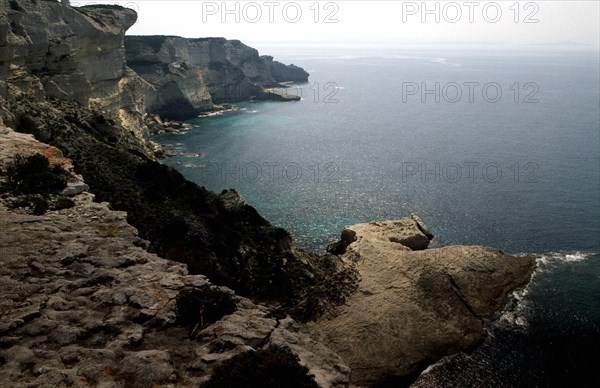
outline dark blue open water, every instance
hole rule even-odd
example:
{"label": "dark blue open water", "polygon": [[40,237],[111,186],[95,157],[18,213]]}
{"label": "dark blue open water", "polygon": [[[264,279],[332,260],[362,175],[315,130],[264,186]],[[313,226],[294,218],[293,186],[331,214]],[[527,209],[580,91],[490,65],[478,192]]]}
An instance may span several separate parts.
{"label": "dark blue open water", "polygon": [[178,156],[164,160],[192,180],[211,189],[237,188],[266,219],[291,231],[300,246],[321,252],[345,225],[374,220],[393,219],[417,212],[436,236],[434,244],[486,244],[514,254],[542,254],[534,280],[498,324],[490,328],[491,337],[474,352],[449,359],[429,371],[417,383],[422,386],[600,386],[600,142],[600,69],[598,53],[537,51],[470,51],[449,49],[371,50],[304,50],[271,52],[280,60],[302,66],[311,73],[310,83],[289,90],[303,98],[295,103],[254,102],[238,104],[240,109],[190,121],[196,127],[183,134],[163,134],[154,139],[180,152]]}

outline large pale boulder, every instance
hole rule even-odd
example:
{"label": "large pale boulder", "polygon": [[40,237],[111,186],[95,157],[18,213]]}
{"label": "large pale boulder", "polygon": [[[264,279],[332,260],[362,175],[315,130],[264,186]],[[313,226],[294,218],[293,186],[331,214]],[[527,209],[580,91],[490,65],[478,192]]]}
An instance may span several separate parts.
{"label": "large pale boulder", "polygon": [[503,307],[508,293],[518,287],[524,286],[529,280],[535,264],[532,258],[510,256],[491,248],[476,246],[453,246],[441,248],[425,249],[432,236],[418,217],[414,216],[396,221],[375,222],[347,227],[341,236],[346,246],[342,258],[356,263],[362,279],[356,292],[348,298],[346,304],[333,313],[307,326],[307,330],[313,337],[332,349],[352,368],[352,383],[358,386],[366,386],[396,377],[414,374],[430,363],[446,355],[466,349],[480,341],[484,335],[482,319],[493,317],[495,312]]}

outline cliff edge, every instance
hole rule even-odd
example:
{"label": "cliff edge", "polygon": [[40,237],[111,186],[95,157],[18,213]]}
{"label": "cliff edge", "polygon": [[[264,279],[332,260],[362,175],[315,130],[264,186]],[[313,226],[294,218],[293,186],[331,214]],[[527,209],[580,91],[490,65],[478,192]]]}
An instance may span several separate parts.
{"label": "cliff edge", "polygon": [[[124,32],[135,19],[135,12],[116,6],[89,6],[76,9],[53,1],[15,0],[0,15],[0,27],[9,32],[1,49],[4,62],[0,74],[0,121],[19,132],[31,133],[39,140],[60,149],[83,177],[98,201],[110,203],[113,209],[127,212],[127,219],[150,244],[148,249],[162,257],[186,264],[190,273],[206,275],[214,282],[231,288],[241,295],[272,304],[300,320],[312,319],[333,303],[338,303],[355,285],[354,268],[344,267],[334,255],[323,256],[304,251],[295,246],[289,232],[272,225],[247,204],[233,208],[227,206],[232,196],[240,196],[233,190],[218,195],[189,181],[176,171],[155,161],[145,137],[146,133],[142,122],[148,95],[154,93],[154,87],[125,65]],[[223,40],[208,39],[213,51],[226,44],[238,49],[226,53],[228,63],[241,63],[246,56],[261,60],[252,48]],[[68,93],[55,93],[52,85],[57,84]],[[216,63],[216,56],[209,56],[208,63]],[[329,287],[335,278],[338,287]],[[182,49],[191,47],[184,41]]]}
{"label": "cliff edge", "polygon": [[[144,250],[148,243],[139,237],[137,230],[128,224],[124,212],[111,210],[108,203],[94,201],[94,196],[85,189],[69,193],[70,205],[35,215],[20,205],[15,192],[6,189],[7,167],[20,156],[42,155],[71,179],[83,183],[73,171],[71,162],[56,148],[36,141],[32,136],[15,132],[0,125],[0,302],[0,380],[15,386],[196,386],[208,382],[211,375],[219,376],[219,364],[236,361],[242,354],[248,363],[260,354],[277,354],[274,366],[295,372],[316,387],[342,387],[348,385],[350,371],[340,358],[328,349],[299,331],[299,325],[289,317],[275,317],[267,307],[255,304],[224,287],[213,286],[204,275],[189,275],[185,265],[163,259]],[[254,374],[259,379],[261,371]]]}
{"label": "cliff edge", "polygon": [[20,100],[43,102],[51,100],[75,101],[83,107],[118,124],[135,138],[135,142],[142,147],[143,153],[152,154],[153,146],[148,141],[149,132],[144,123],[146,109],[144,96],[153,91],[153,87],[125,65],[124,32],[136,22],[138,16],[133,10],[117,6],[103,5],[93,5],[76,8],[53,1],[12,0],[2,1],[0,11],[0,96],[4,101],[4,107],[0,111],[0,119],[14,128],[28,132],[45,125],[34,112],[24,112],[20,105]]}
{"label": "cliff edge", "polygon": [[0,18],[0,80],[13,82],[23,89],[27,87],[30,94],[38,98],[56,98],[74,100],[87,107],[103,110],[123,106],[118,81],[126,76],[125,51],[123,45],[123,33],[137,21],[137,14],[132,10],[116,6],[95,5],[75,8],[48,1],[13,0],[3,2],[3,9]]}

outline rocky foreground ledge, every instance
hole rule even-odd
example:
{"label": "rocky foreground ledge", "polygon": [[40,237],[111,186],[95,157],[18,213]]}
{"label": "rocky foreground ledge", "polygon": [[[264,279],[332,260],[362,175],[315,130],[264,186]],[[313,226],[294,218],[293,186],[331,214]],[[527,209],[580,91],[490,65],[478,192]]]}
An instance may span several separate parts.
{"label": "rocky foreground ledge", "polygon": [[344,261],[357,264],[361,279],[358,289],[338,311],[307,326],[307,332],[341,356],[352,369],[352,383],[358,386],[366,386],[387,381],[391,386],[407,380],[401,377],[413,375],[441,357],[464,350],[478,343],[484,336],[483,322],[504,307],[508,293],[528,283],[536,263],[532,257],[512,257],[494,249],[478,246],[454,246],[426,249],[433,236],[418,217],[414,215],[400,220],[360,224],[345,228],[340,241],[329,246],[330,250],[340,255]]}
{"label": "rocky foreground ledge", "polygon": [[[289,317],[274,316],[267,307],[258,305],[226,288],[213,286],[204,275],[189,275],[185,265],[161,258],[144,250],[148,244],[127,221],[125,212],[111,210],[107,202],[97,203],[77,175],[73,174],[71,162],[57,149],[34,140],[32,136],[15,132],[0,125],[0,170],[13,160],[16,154],[41,154],[47,157],[52,165],[60,165],[70,176],[67,193],[73,202],[71,207],[34,216],[24,208],[8,209],[11,199],[5,192],[0,203],[0,344],[0,381],[13,387],[42,386],[125,386],[129,387],[196,386],[206,383],[217,367],[240,353],[277,348],[288,349],[321,387],[348,386],[351,371],[336,354],[299,331],[299,325]],[[213,315],[205,304],[203,318],[191,328],[181,322],[181,297],[193,293],[219,296],[220,300],[231,301],[225,314]],[[7,178],[0,173],[0,183]],[[74,186],[85,191],[73,191]]]}

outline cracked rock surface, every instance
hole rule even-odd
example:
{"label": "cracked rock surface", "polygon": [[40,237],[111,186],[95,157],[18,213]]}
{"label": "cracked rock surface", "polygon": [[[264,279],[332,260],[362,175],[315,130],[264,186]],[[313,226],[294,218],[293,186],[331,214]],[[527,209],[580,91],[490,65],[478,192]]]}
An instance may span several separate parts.
{"label": "cracked rock surface", "polygon": [[512,257],[493,249],[479,246],[454,246],[426,249],[432,236],[418,217],[412,216],[396,221],[374,222],[347,227],[342,233],[341,240],[345,249],[342,258],[356,262],[362,279],[356,292],[333,314],[308,325],[307,331],[316,339],[332,349],[344,359],[352,369],[352,383],[362,387],[389,379],[418,372],[430,363],[444,356],[469,348],[484,337],[483,319],[489,319],[504,306],[508,293],[528,283],[535,265],[532,257]]}
{"label": "cracked rock surface", "polygon": [[[331,351],[299,331],[297,324],[289,318],[279,320],[271,317],[267,308],[235,295],[237,309],[193,336],[184,328],[176,325],[176,299],[181,289],[211,284],[203,275],[188,275],[185,265],[163,259],[142,249],[147,244],[126,221],[126,212],[112,211],[106,203],[95,203],[91,193],[83,192],[72,197],[76,206],[38,216],[10,209],[0,202],[0,339],[0,380],[16,387],[41,386],[197,386],[208,379],[215,366],[239,353],[275,345],[290,348],[322,387],[347,386],[351,370]],[[53,154],[52,163],[67,163],[58,150],[3,127],[0,133],[0,165],[9,162],[16,146],[23,152]],[[221,291],[233,293],[222,286]]]}

